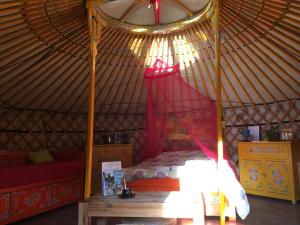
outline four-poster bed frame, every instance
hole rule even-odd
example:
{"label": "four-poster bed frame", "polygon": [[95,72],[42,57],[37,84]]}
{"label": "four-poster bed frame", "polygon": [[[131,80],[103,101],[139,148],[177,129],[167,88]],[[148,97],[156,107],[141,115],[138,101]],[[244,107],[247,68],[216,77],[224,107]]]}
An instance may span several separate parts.
{"label": "four-poster bed frame", "polygon": [[[107,2],[107,0],[102,1],[92,0],[87,0],[88,19],[90,39],[90,52],[89,79],[89,100],[88,123],[88,135],[87,139],[86,160],[85,187],[84,198],[87,199],[90,197],[91,193],[92,156],[93,144],[94,116],[94,106],[95,84],[95,71],[97,52],[97,46],[100,40],[101,36],[102,27],[107,25],[105,21],[99,17],[97,15],[95,8],[95,3]],[[223,145],[222,122],[222,106],[221,85],[220,42],[220,0],[213,0],[214,6],[214,25],[213,23],[215,38],[215,69],[217,80],[216,90],[217,112],[217,123],[218,157],[218,164],[223,160]],[[220,209],[220,224],[223,225],[225,224],[225,202],[224,195],[222,191],[221,187],[219,187]]]}

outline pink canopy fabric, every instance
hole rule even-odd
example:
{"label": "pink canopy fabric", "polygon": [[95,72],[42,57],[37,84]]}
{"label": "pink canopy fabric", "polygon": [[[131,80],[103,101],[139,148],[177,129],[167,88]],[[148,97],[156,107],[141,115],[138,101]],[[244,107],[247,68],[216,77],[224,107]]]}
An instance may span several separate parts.
{"label": "pink canopy fabric", "polygon": [[[169,65],[158,59],[157,59],[152,67],[147,68],[144,74],[144,80],[147,92],[146,127],[144,134],[145,140],[142,146],[140,157],[140,161],[157,156],[160,153],[164,151],[191,150],[200,149],[211,159],[217,159],[217,115],[215,102],[202,94],[187,83],[180,75],[179,65]],[[194,142],[190,145],[182,144],[186,142]],[[187,137],[187,140],[179,140],[181,137]],[[174,138],[177,134],[178,140]]]}
{"label": "pink canopy fabric", "polygon": [[155,20],[155,24],[158,25],[160,24],[160,0],[150,0],[150,4],[153,4],[154,6]]}

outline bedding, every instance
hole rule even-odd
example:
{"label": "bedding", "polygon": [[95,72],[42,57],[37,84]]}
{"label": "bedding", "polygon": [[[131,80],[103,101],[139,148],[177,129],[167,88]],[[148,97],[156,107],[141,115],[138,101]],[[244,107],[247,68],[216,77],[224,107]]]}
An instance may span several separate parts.
{"label": "bedding", "polygon": [[184,166],[187,161],[194,160],[210,160],[200,151],[176,151],[174,152],[164,152],[159,155],[155,158],[146,160],[134,167],[124,169],[124,175],[127,181],[130,181],[138,179],[165,178],[165,177],[174,178],[179,178],[178,170]]}
{"label": "bedding", "polygon": [[[197,192],[201,191],[206,199],[209,199],[213,192],[215,197],[217,194],[219,185],[224,193],[226,198],[235,205],[238,214],[243,220],[247,216],[250,210],[249,204],[244,190],[235,176],[227,162],[225,160],[220,163],[221,173],[218,172],[217,161],[208,159],[200,150],[196,151],[188,151],[164,152],[152,159],[149,159],[141,163],[134,167],[124,169],[124,175],[127,181],[131,181],[145,179],[157,179],[166,178],[179,179],[180,183],[180,190],[194,191]],[[212,201],[216,201],[216,197],[215,199]]]}

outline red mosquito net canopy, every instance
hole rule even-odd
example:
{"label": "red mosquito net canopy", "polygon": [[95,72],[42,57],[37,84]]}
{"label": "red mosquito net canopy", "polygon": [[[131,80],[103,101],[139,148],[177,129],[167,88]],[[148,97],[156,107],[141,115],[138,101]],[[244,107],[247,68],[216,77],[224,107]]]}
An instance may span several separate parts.
{"label": "red mosquito net canopy", "polygon": [[[191,150],[201,149],[210,159],[217,159],[217,115],[215,102],[202,94],[187,83],[180,75],[179,65],[169,65],[158,59],[157,59],[152,67],[147,68],[144,74],[144,80],[147,92],[146,123],[144,134],[145,140],[141,150],[140,159],[141,161],[155,156],[164,151]],[[189,146],[183,143],[187,141],[192,142]]]}

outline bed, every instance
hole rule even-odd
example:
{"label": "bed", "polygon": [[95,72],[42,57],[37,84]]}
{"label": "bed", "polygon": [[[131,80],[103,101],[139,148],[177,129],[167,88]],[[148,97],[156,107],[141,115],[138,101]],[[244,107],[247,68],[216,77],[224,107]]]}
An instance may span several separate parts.
{"label": "bed", "polygon": [[[134,167],[124,169],[124,175],[127,181],[127,186],[136,191],[177,191],[181,190],[197,191],[201,190],[205,205],[205,215],[210,216],[219,216],[218,181],[217,165],[215,161],[209,159],[199,150],[193,151],[161,152],[161,154],[154,158],[146,160]],[[221,183],[226,200],[225,216],[229,218],[229,220],[235,220],[236,216],[236,211],[243,220],[248,215],[249,211],[249,204],[245,192],[224,160],[222,165],[224,173],[222,177],[226,179],[219,179]],[[199,171],[206,171],[203,173],[199,173]]]}

